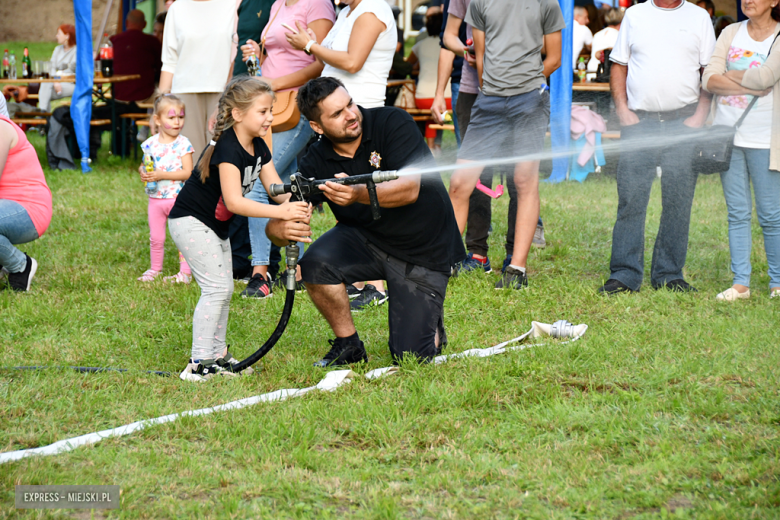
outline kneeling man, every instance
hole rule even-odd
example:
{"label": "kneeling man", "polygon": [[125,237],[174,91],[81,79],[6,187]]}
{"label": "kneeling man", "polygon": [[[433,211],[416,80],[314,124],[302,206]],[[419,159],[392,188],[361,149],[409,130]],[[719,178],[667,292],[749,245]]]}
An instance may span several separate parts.
{"label": "kneeling man", "polygon": [[[300,262],[302,277],[312,301],[330,325],[336,337],[329,352],[315,366],[337,366],[367,360],[366,352],[353,323],[345,284],[366,280],[384,279],[392,295],[389,299],[389,349],[396,360],[409,353],[423,361],[432,360],[446,343],[443,321],[443,304],[452,267],[466,256],[448,194],[438,173],[430,175],[411,175],[376,185],[382,218],[373,221],[366,185],[348,186],[331,183],[319,187],[339,223],[310,245]],[[434,164],[432,156],[412,118],[405,111],[392,107],[365,109],[355,105],[342,83],[335,78],[321,77],[310,81],[299,90],[297,105],[321,139],[312,145],[300,165],[300,171],[307,178],[323,179]],[[288,240],[307,241],[311,233],[308,224],[271,219],[266,230],[270,239],[279,245],[286,245]]]}

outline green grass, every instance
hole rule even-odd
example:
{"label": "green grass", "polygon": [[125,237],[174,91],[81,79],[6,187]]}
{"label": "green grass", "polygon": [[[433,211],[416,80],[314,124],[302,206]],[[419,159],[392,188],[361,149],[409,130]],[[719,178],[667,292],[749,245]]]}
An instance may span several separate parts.
{"label": "green grass", "polygon": [[[714,302],[715,294],[731,285],[725,207],[718,177],[700,178],[694,204],[686,278],[701,290],[693,296],[652,291],[646,284],[640,294],[605,299],[594,292],[608,274],[611,230],[616,210],[616,184],[610,176],[595,176],[583,184],[541,185],[548,248],[531,253],[528,291],[495,292],[496,275],[465,275],[451,281],[444,310],[451,352],[492,345],[520,334],[535,320],[551,323],[562,318],[591,326],[584,339],[574,344],[556,343],[490,358],[458,360],[441,366],[404,366],[400,374],[372,382],[359,379],[333,393],[315,393],[288,401],[179,421],[53,457],[31,458],[0,466],[0,517],[72,517],[73,510],[36,514],[13,509],[14,484],[119,484],[123,490],[121,511],[96,511],[94,517],[151,518],[723,518],[777,518],[780,514],[780,363],[777,300],[769,301],[763,240],[754,220],[753,298],[732,305]],[[93,174],[45,171],[54,195],[54,219],[46,236],[24,247],[41,265],[29,294],[0,293],[0,340],[4,365],[86,365],[181,371],[189,354],[192,312],[199,295],[197,286],[142,285],[134,279],[149,267],[146,200],[132,163],[101,155]],[[305,295],[298,299],[288,330],[256,375],[198,385],[140,373],[80,374],[68,371],[0,372],[0,451],[28,448],[142,419],[226,402],[282,388],[300,388],[316,384],[325,374],[310,365],[327,350],[330,330]],[[234,297],[227,337],[237,357],[248,355],[269,335],[281,311],[282,297],[250,302]],[[371,361],[357,372],[389,365],[386,306],[354,316]],[[491,260],[496,267],[503,259],[507,197],[494,204]],[[660,217],[660,186],[656,182],[648,212],[647,264]],[[171,241],[166,244],[165,274],[176,272],[176,251]],[[329,212],[314,219],[316,236],[335,222]],[[42,139],[29,134],[40,150]]]}

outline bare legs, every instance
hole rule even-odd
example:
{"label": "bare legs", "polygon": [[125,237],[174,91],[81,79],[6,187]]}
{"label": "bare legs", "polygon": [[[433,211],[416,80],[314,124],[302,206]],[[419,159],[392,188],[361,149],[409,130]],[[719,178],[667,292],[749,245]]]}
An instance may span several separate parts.
{"label": "bare legs", "polygon": [[344,284],[334,285],[316,285],[307,283],[306,286],[307,291],[312,301],[319,311],[329,324],[338,339],[352,336],[356,331],[352,318],[349,301]]}
{"label": "bare legs", "polygon": [[[521,267],[526,267],[527,260],[539,217],[540,203],[538,188],[539,184],[538,175],[539,165],[538,161],[518,163],[515,167],[514,178],[517,191],[518,203],[518,210],[516,220],[516,231],[512,261],[512,264]],[[475,187],[483,168],[477,167],[455,171],[451,178],[449,192],[459,229],[461,235],[465,230],[469,205],[469,198]],[[465,164],[470,161],[459,160],[458,164]]]}

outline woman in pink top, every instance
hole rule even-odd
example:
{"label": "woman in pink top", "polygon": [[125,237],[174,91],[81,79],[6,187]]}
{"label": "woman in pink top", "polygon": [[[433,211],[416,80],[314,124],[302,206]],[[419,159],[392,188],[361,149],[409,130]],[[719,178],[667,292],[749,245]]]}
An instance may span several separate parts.
{"label": "woman in pink top", "polygon": [[50,223],[52,214],[52,197],[35,150],[19,127],[8,118],[0,115],[0,278],[7,278],[11,289],[18,291],[28,291],[38,263],[31,257],[17,249],[14,245],[33,241],[43,235]]}
{"label": "woman in pink top", "polygon": [[[261,64],[262,78],[277,92],[296,90],[311,79],[319,77],[323,69],[323,63],[301,50],[294,49],[287,40],[286,34],[291,33],[284,25],[297,30],[298,24],[313,31],[320,38],[324,38],[333,26],[335,19],[335,11],[331,0],[277,0],[273,5],[269,14],[269,22],[261,34],[265,42],[265,58]],[[273,132],[272,139],[274,164],[282,179],[297,171],[297,157],[314,134],[307,119],[301,115],[295,127],[284,132]],[[264,233],[268,219],[249,218],[250,241],[252,248],[252,277],[246,289],[240,294],[244,297],[262,298],[270,294],[266,286],[270,280],[266,279],[269,261],[271,243]],[[261,183],[255,183],[254,188],[246,197],[257,202],[268,203],[268,197]],[[260,46],[252,40],[248,40],[241,48],[245,60],[253,52],[260,57]]]}

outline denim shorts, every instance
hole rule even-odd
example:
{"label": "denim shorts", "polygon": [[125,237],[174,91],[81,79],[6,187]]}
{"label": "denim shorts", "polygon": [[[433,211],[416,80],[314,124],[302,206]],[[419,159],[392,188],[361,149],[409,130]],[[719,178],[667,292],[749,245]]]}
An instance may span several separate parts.
{"label": "denim shorts", "polygon": [[542,153],[544,146],[544,139],[549,124],[550,104],[548,91],[533,91],[509,97],[489,96],[479,93],[472,109],[471,118],[458,157],[467,160],[479,160],[521,156]]}

